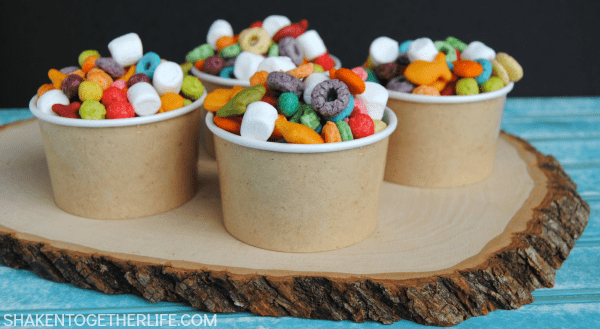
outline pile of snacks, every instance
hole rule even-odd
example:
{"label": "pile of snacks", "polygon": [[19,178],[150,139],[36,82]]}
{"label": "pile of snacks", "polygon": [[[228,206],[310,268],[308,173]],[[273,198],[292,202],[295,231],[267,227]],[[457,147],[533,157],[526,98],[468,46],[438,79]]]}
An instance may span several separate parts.
{"label": "pile of snacks", "polygon": [[361,67],[351,69],[331,69],[327,72],[314,72],[314,63],[307,63],[286,72],[275,71],[268,73],[264,71],[256,72],[250,79],[252,87],[246,88],[237,86],[232,89],[218,89],[207,95],[204,104],[205,109],[215,113],[214,120],[215,125],[225,130],[243,137],[264,141],[283,142],[298,144],[315,144],[347,141],[369,136],[379,132],[386,128],[384,114],[389,92],[379,84],[372,82],[365,82],[368,73]]}
{"label": "pile of snacks", "polygon": [[400,44],[396,41],[388,37],[378,37],[370,44],[369,57],[364,65],[369,74],[369,81],[375,81],[385,85],[387,89],[400,92],[435,96],[466,95],[471,95],[498,90],[513,82],[519,81],[523,76],[523,69],[517,61],[506,53],[498,53],[478,40],[467,44],[453,37],[449,37],[442,41],[433,41],[427,37],[414,40],[408,40]]}
{"label": "pile of snacks", "polygon": [[288,17],[277,15],[270,15],[263,21],[257,21],[242,31],[238,35],[234,35],[233,29],[227,21],[220,19],[213,22],[207,33],[207,43],[199,46],[191,51],[186,56],[186,61],[193,64],[199,70],[212,75],[217,75],[224,78],[247,80],[257,71],[288,71],[300,65],[310,62],[315,63],[317,72],[327,70],[335,66],[335,62],[329,54],[322,39],[315,30],[307,30],[309,23],[305,20],[292,24]]}
{"label": "pile of snacks", "polygon": [[151,115],[177,109],[189,104],[201,97],[204,91],[204,86],[198,78],[188,75],[185,68],[173,62],[162,60],[158,54],[151,52],[144,54],[141,40],[136,33],[129,33],[113,40],[107,45],[112,57],[102,57],[97,50],[86,50],[79,55],[79,66],[70,66],[60,70],[52,69],[47,73],[52,84],[44,84],[38,89],[36,105],[42,112],[68,118],[97,119],[117,119]]}

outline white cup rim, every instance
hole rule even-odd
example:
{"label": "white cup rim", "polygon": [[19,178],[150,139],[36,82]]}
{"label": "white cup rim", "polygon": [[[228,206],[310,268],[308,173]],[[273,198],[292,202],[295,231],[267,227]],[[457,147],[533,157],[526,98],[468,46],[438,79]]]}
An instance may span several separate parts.
{"label": "white cup rim", "polygon": [[[199,78],[203,81],[212,82],[210,83],[219,84],[225,86],[231,87],[235,86],[250,87],[250,82],[248,81],[237,79],[223,78],[219,76],[213,75],[203,72],[199,70],[193,65],[192,66],[191,71],[193,75]],[[330,54],[329,56],[336,62],[335,68],[337,69],[341,68],[341,61],[335,56]]]}
{"label": "white cup rim", "polygon": [[466,103],[482,101],[504,96],[510,92],[514,88],[514,83],[512,82],[502,88],[491,92],[482,93],[474,95],[464,95],[442,96],[432,96],[398,92],[399,91],[388,90],[389,94],[389,98],[393,99],[419,103],[451,104],[452,103]]}
{"label": "white cup rim", "polygon": [[207,94],[206,88],[202,96],[197,100],[188,105],[178,109],[166,112],[145,116],[122,119],[114,119],[94,120],[78,119],[61,117],[57,115],[45,113],[37,107],[37,96],[33,96],[29,104],[30,110],[34,116],[43,121],[59,125],[77,127],[101,128],[118,127],[140,125],[162,121],[177,117],[192,111],[201,107]]}
{"label": "white cup rim", "polygon": [[214,123],[212,112],[207,112],[205,120],[207,125],[211,132],[223,139],[235,144],[251,148],[269,151],[288,153],[321,153],[347,150],[369,145],[384,139],[393,133],[397,126],[397,118],[393,111],[387,106],[385,110],[388,117],[388,126],[382,131],[370,136],[354,140],[334,143],[316,144],[295,144],[261,141],[243,137],[229,132],[217,127]]}

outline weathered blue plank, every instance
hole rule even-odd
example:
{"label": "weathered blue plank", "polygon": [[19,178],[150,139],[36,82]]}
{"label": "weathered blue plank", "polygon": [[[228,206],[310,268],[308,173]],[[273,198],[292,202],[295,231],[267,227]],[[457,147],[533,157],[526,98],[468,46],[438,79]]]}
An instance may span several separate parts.
{"label": "weathered blue plank", "polygon": [[600,137],[600,115],[592,115],[583,117],[571,117],[567,116],[561,117],[543,117],[503,118],[502,128],[506,131],[531,141],[569,139],[585,139],[594,138],[596,139]]}
{"label": "weathered blue plank", "polygon": [[600,113],[600,97],[565,97],[543,98],[510,98],[509,96],[505,105],[504,118],[529,117],[536,117],[579,116],[596,115]]}
{"label": "weathered blue plank", "polygon": [[600,138],[592,138],[588,139],[568,140],[553,140],[533,141],[531,144],[543,154],[550,154],[559,160],[564,167],[577,167],[593,165],[598,165],[600,168]]}

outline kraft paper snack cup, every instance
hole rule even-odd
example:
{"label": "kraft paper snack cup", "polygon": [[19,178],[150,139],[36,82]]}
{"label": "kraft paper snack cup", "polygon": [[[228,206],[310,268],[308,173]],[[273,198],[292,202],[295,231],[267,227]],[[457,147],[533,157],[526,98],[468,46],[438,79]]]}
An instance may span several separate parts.
{"label": "kraft paper snack cup", "polygon": [[[208,93],[209,93],[217,89],[230,89],[235,86],[250,87],[250,82],[245,80],[224,78],[206,73],[199,70],[195,67],[193,65],[190,72],[196,77],[200,78]],[[212,133],[207,129],[205,124],[202,124],[202,129],[201,134],[202,138],[202,146],[211,157],[215,158],[214,138]],[[330,54],[330,56],[335,62],[335,69],[341,68],[341,61],[336,57]],[[202,107],[202,118],[206,118],[206,110]]]}
{"label": "kraft paper snack cup", "polygon": [[386,108],[389,119],[387,128],[379,133],[357,140],[334,143],[306,145],[264,142],[242,137],[222,130],[214,124],[212,112],[206,115],[206,125],[214,133],[223,211],[224,224],[229,233],[243,242],[264,249],[286,252],[315,252],[339,249],[360,242],[369,236],[377,227],[385,161],[389,136],[397,126],[396,116]]}
{"label": "kraft paper snack cup", "polygon": [[398,128],[390,138],[385,177],[386,181],[404,185],[427,188],[446,188],[464,186],[483,181],[492,174],[502,116],[507,94],[515,85],[511,83],[504,88],[491,92],[465,96],[436,96],[420,95],[389,91],[388,106],[398,117]]}
{"label": "kraft paper snack cup", "polygon": [[206,95],[205,91],[203,96],[191,104],[172,111],[146,116],[123,119],[90,120],[65,118],[41,112],[36,106],[37,96],[33,97],[29,105],[31,111],[38,119],[48,165],[55,201],[58,207],[67,212],[82,217],[98,219],[121,219],[141,217],[165,212],[184,204],[195,195],[197,188],[197,169],[199,134],[201,115],[200,109]]}

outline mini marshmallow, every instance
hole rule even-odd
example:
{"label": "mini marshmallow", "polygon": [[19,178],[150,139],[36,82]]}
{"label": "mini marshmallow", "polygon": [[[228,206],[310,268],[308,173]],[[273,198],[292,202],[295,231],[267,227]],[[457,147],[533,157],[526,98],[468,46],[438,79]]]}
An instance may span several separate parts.
{"label": "mini marshmallow", "polygon": [[112,58],[120,65],[123,67],[126,67],[135,64],[142,58],[143,54],[143,49],[142,42],[139,36],[135,33],[129,33],[114,39],[108,44],[108,48]]}
{"label": "mini marshmallow", "polygon": [[237,57],[234,66],[234,75],[237,79],[244,80],[249,80],[252,75],[257,72],[257,69],[260,64],[265,58],[261,55],[256,54],[249,52],[241,52]]}
{"label": "mini marshmallow", "polygon": [[380,120],[382,119],[387,102],[389,94],[387,89],[381,85],[375,82],[365,81],[365,91],[361,94],[355,96],[355,98],[361,101],[366,107],[368,115],[373,119]]}
{"label": "mini marshmallow", "polygon": [[395,62],[399,55],[399,43],[396,41],[388,37],[383,36],[377,38],[372,42],[370,46],[369,53],[372,63],[377,66],[378,65]]}
{"label": "mini marshmallow", "polygon": [[272,56],[268,57],[261,61],[256,71],[265,71],[269,73],[275,71],[288,71],[297,67],[293,62],[292,59],[286,56]]}
{"label": "mini marshmallow", "polygon": [[233,29],[229,22],[225,20],[221,19],[216,19],[211,25],[207,33],[207,43],[213,47],[213,49],[216,49],[216,43],[218,39],[224,36],[228,36],[233,37],[234,35]]}
{"label": "mini marshmallow", "polygon": [[165,61],[157,66],[153,76],[152,83],[158,94],[161,96],[168,92],[172,92],[179,95],[183,81],[184,75],[180,65],[176,63],[168,61]]}
{"label": "mini marshmallow", "polygon": [[314,88],[320,83],[326,80],[329,80],[329,76],[327,71],[327,73],[314,73],[305,78],[304,82],[305,86],[305,89],[303,94],[303,98],[306,104],[311,104],[311,100],[312,100],[311,94]]}
{"label": "mini marshmallow", "polygon": [[272,37],[282,28],[291,24],[291,23],[290,19],[285,16],[277,15],[271,15],[266,18],[263,22],[262,28],[268,32],[270,36],[271,37]]}
{"label": "mini marshmallow", "polygon": [[69,105],[70,103],[69,98],[59,89],[54,89],[46,92],[38,98],[36,105],[39,110],[46,114],[57,115],[52,111],[52,107],[54,104]]}
{"label": "mini marshmallow", "polygon": [[261,101],[255,102],[248,105],[244,114],[244,118],[241,123],[240,136],[263,141],[267,141],[271,135],[275,127],[275,123],[278,118],[278,113],[275,107],[274,107],[268,103]]}
{"label": "mini marshmallow", "polygon": [[313,30],[309,30],[304,33],[296,38],[304,54],[304,56],[307,60],[311,61],[327,52],[327,49],[323,41],[317,31]]}
{"label": "mini marshmallow", "polygon": [[129,102],[133,107],[137,115],[142,116],[152,115],[158,112],[161,106],[161,101],[160,97],[152,85],[146,82],[138,82],[130,87],[127,92],[127,97]]}
{"label": "mini marshmallow", "polygon": [[461,53],[461,60],[468,60],[475,61],[479,59],[493,60],[496,56],[496,52],[492,49],[483,43],[479,41],[474,41],[469,43],[465,49]]}
{"label": "mini marshmallow", "polygon": [[408,48],[407,55],[411,63],[417,60],[420,60],[432,62],[435,58],[439,51],[432,40],[428,38],[420,38],[411,42]]}

